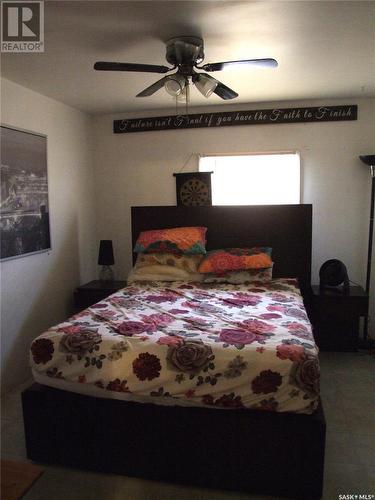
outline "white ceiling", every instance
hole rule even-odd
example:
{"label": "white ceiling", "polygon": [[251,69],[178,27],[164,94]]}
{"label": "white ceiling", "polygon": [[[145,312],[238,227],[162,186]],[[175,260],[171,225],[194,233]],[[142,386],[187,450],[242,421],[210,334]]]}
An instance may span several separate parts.
{"label": "white ceiling", "polygon": [[[242,59],[272,57],[280,63],[278,69],[228,69],[212,75],[239,93],[239,97],[229,103],[249,103],[282,100],[320,98],[347,98],[375,96],[375,1],[218,1],[206,0],[184,1],[45,1],[45,54],[2,54],[2,76],[48,96],[92,114],[133,111],[162,108],[175,108],[175,101],[162,89],[149,98],[135,98],[136,94],[162,76],[157,74],[93,71],[93,63],[98,60],[165,64],[165,40],[180,35],[199,35],[205,39],[205,63]],[[192,89],[190,106],[221,105],[226,103],[214,94],[207,101],[196,89]]]}

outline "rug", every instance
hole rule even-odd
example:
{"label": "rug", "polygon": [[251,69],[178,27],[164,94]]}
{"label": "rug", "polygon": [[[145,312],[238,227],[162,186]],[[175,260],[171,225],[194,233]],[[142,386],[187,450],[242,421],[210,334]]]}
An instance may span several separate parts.
{"label": "rug", "polygon": [[25,463],[6,460],[1,460],[1,500],[18,500],[30,489],[33,484],[45,470],[40,467],[30,463]]}

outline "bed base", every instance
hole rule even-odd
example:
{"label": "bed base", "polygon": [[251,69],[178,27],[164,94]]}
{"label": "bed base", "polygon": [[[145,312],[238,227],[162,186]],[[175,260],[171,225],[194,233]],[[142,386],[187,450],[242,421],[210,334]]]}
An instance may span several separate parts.
{"label": "bed base", "polygon": [[325,440],[325,420],[322,406],[312,415],[303,415],[245,410],[225,410],[163,406],[89,397],[51,388],[36,383],[22,393],[27,454],[28,458],[37,462],[62,465],[103,472],[117,473],[130,476],[216,488],[309,499],[321,498],[322,493]]}

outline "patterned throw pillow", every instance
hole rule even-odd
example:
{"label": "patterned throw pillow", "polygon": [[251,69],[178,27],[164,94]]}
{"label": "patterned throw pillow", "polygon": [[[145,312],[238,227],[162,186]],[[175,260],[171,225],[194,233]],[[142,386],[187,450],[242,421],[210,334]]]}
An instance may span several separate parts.
{"label": "patterned throw pillow", "polygon": [[198,273],[198,267],[204,256],[199,254],[193,255],[184,254],[162,253],[153,253],[149,254],[143,253],[139,253],[137,259],[134,269],[138,269],[151,266],[158,265],[164,265],[174,267],[177,269],[181,269],[190,273]]}
{"label": "patterned throw pillow", "polygon": [[221,274],[208,274],[204,275],[204,283],[221,283],[240,284],[244,284],[258,282],[270,282],[272,279],[272,267],[261,269],[252,269],[237,271],[229,271],[225,273]]}
{"label": "patterned throw pillow", "polygon": [[205,236],[207,228],[203,227],[179,227],[177,228],[165,229],[145,231],[141,232],[134,248],[134,252],[139,253],[163,253],[206,254],[205,243]]}
{"label": "patterned throw pillow", "polygon": [[232,271],[250,269],[257,269],[268,268],[272,266],[271,254],[272,249],[268,247],[255,247],[251,248],[233,248],[214,250],[207,253],[207,254],[200,264],[198,271],[201,273],[213,273],[217,274],[224,273],[228,271]]}

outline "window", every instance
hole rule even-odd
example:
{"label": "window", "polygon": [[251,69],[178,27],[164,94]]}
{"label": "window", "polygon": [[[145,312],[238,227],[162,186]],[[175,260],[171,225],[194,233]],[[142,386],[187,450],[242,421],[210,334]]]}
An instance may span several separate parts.
{"label": "window", "polygon": [[211,179],[212,187],[212,205],[249,205],[272,204],[300,204],[300,158],[298,153],[272,153],[270,154],[262,154],[222,156],[202,156],[199,160],[199,172],[213,171]]}

